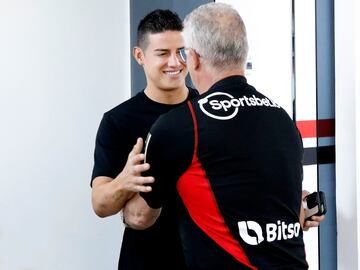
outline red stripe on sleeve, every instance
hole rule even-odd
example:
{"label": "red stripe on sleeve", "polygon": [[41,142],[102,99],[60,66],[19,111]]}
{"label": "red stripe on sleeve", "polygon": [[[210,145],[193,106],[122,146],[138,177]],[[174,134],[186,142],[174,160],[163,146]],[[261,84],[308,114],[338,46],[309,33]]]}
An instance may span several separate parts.
{"label": "red stripe on sleeve", "polygon": [[193,157],[195,157],[197,152],[198,140],[198,128],[197,121],[193,107],[190,101],[187,102],[187,103],[190,110],[193,121],[194,127],[194,152]]}

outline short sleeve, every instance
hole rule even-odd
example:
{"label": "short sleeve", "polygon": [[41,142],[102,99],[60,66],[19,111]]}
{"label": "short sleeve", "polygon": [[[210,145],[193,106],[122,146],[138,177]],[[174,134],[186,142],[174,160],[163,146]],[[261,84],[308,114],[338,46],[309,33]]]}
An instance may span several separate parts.
{"label": "short sleeve", "polygon": [[129,152],[131,147],[129,143],[127,143],[127,138],[125,128],[121,129],[115,122],[110,115],[106,114],[105,113],[100,123],[96,137],[95,145],[94,158],[94,164],[92,176],[91,185],[93,179],[99,176],[105,176],[115,178],[119,173],[122,169],[127,159],[127,155]]}

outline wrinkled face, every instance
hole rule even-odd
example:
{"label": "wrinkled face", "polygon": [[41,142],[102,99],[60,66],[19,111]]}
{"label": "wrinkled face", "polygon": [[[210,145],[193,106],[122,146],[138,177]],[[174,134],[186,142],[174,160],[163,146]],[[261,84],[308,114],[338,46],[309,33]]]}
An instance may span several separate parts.
{"label": "wrinkled face", "polygon": [[143,52],[142,64],[147,78],[147,83],[150,87],[168,91],[182,87],[185,85],[185,78],[187,74],[186,64],[181,60],[180,53],[180,49],[184,47],[184,44],[181,32],[177,31],[165,31],[165,32],[153,34],[148,34],[148,45]]}

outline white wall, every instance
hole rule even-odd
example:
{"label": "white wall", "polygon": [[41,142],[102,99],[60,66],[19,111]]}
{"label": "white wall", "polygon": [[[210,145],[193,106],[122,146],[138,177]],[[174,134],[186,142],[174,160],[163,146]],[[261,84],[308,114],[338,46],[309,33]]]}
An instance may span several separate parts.
{"label": "white wall", "polygon": [[94,140],[102,113],[129,97],[130,91],[129,1],[102,0],[0,0],[0,198],[0,269],[9,270],[83,270],[116,269],[122,232],[119,216],[101,220],[93,214],[90,201],[91,189],[89,185],[93,161]]}
{"label": "white wall", "polygon": [[[249,83],[253,85],[259,91],[271,99],[284,108],[291,117],[293,116],[292,67],[292,26],[291,1],[275,0],[217,0],[217,2],[229,4],[237,10],[244,21],[246,27],[249,45],[248,62],[252,63],[252,70],[246,69],[246,77]],[[276,10],[276,16],[271,12],[268,10]]]}
{"label": "white wall", "polygon": [[360,251],[359,247],[360,241],[360,224],[359,220],[360,206],[360,110],[360,34],[359,30],[360,20],[360,6],[358,0],[335,0],[335,63],[336,127],[336,181],[338,244],[337,248],[338,256],[338,270],[360,269]]}

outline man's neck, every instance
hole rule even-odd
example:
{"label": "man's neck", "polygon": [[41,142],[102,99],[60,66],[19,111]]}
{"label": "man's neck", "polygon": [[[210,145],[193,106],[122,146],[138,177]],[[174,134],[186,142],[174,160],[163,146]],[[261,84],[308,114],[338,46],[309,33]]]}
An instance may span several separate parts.
{"label": "man's neck", "polygon": [[212,79],[211,85],[210,86],[214,85],[217,82],[225,78],[232,76],[244,76],[244,70],[242,69],[238,69],[236,70],[229,71],[215,72],[211,74],[213,74]]}
{"label": "man's neck", "polygon": [[156,89],[149,86],[146,87],[144,91],[147,97],[156,102],[166,104],[178,104],[186,100],[188,96],[188,88],[184,85],[183,87],[169,90],[165,90],[156,88]]}
{"label": "man's neck", "polygon": [[209,69],[204,73],[202,75],[202,79],[203,85],[197,90],[201,93],[203,93],[210,89],[210,87],[219,81],[228,77],[233,76],[244,76],[245,72],[244,73],[244,69],[239,68],[241,69],[236,69],[229,71],[210,70]]}

